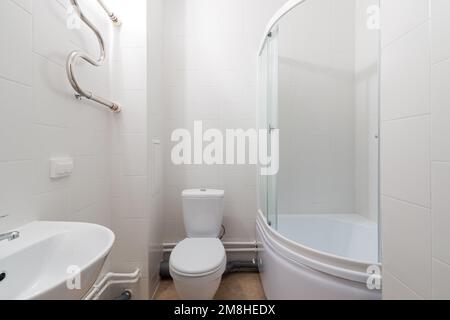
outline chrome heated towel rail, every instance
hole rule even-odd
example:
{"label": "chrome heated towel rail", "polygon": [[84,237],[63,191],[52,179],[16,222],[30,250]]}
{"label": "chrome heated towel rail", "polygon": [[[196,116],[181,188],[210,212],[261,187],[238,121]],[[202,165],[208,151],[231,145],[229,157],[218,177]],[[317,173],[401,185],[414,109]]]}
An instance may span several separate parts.
{"label": "chrome heated towel rail", "polygon": [[[79,84],[74,74],[74,67],[78,59],[81,59],[96,67],[102,66],[106,59],[105,44],[104,40],[101,34],[94,24],[84,15],[79,5],[78,0],[70,0],[71,4],[81,20],[93,31],[97,38],[100,46],[100,56],[97,60],[91,57],[87,54],[83,52],[77,51],[72,52],[67,59],[66,70],[71,85],[76,92],[75,97],[79,99],[84,98],[94,101],[108,108],[112,111],[117,113],[121,112],[121,108],[119,104],[110,101],[96,95],[91,91],[83,89]],[[117,16],[106,7],[102,0],[97,0],[97,1],[115,25],[119,25],[121,24]]]}

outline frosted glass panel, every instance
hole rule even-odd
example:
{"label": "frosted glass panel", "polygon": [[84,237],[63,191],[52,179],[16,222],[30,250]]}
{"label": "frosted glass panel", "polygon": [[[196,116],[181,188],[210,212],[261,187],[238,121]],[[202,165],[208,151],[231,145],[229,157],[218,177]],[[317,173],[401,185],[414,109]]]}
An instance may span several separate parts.
{"label": "frosted glass panel", "polygon": [[[261,68],[265,74],[263,81],[265,100],[260,106],[260,112],[265,115],[268,129],[277,128],[280,133],[280,172],[275,176],[268,178],[260,192],[266,194],[264,210],[272,227],[277,229],[281,221],[304,221],[300,219],[290,219],[289,216],[316,215],[339,217],[352,217],[352,221],[361,221],[377,228],[379,213],[379,53],[379,30],[370,26],[369,6],[379,5],[379,0],[342,0],[338,1],[319,0],[307,1],[284,16],[268,36],[261,59]],[[288,237],[293,240],[302,238],[290,224]],[[297,227],[298,233],[305,228]]]}

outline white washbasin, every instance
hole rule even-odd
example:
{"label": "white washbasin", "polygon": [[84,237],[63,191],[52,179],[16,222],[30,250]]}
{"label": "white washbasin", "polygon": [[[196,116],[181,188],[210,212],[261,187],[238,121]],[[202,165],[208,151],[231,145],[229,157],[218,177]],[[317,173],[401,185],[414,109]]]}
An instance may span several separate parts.
{"label": "white washbasin", "polygon": [[[12,241],[6,241],[0,242],[0,280],[2,273],[7,275],[0,283],[0,300],[26,300],[30,299],[53,300],[66,300],[81,299],[93,285],[100,273],[106,259],[110,252],[115,239],[113,232],[104,227],[96,225],[83,223],[48,222],[34,222],[17,229],[20,233],[20,238]],[[80,270],[79,277],[75,279],[76,270]],[[79,278],[79,282],[75,281]]]}

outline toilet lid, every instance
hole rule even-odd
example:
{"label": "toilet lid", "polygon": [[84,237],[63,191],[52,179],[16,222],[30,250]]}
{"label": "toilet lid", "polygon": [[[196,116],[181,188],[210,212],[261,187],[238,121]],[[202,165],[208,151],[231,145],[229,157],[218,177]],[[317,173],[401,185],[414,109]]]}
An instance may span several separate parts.
{"label": "toilet lid", "polygon": [[170,258],[170,267],[176,272],[189,275],[204,275],[214,273],[226,263],[226,255],[224,247],[222,243],[219,239],[203,238],[191,238],[184,240],[177,245],[172,252]]}

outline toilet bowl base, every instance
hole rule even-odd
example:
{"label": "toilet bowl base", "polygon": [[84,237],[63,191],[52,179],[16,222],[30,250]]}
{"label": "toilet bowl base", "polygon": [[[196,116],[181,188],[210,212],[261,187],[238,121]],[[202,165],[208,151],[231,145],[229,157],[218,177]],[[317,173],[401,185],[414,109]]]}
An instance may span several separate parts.
{"label": "toilet bowl base", "polygon": [[180,299],[185,300],[212,300],[214,297],[220,285],[222,277],[218,277],[220,278],[206,281],[199,279],[190,279],[186,280],[182,279],[174,280],[175,287]]}

